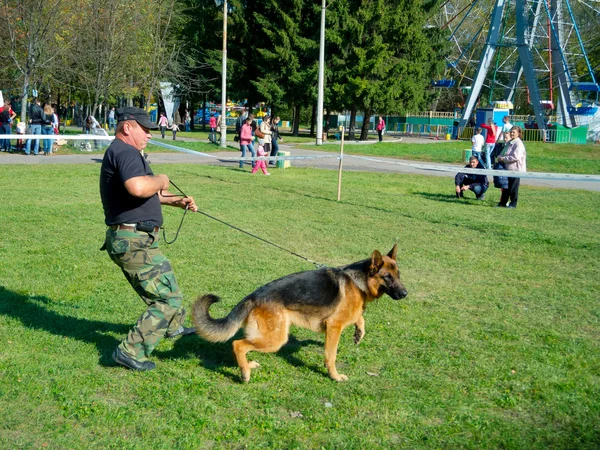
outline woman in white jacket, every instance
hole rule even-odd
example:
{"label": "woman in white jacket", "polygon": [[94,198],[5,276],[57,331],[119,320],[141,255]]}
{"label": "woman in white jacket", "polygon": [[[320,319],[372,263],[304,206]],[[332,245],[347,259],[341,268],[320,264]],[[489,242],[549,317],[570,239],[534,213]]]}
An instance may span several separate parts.
{"label": "woman in white jacket", "polygon": [[[271,119],[269,115],[265,115],[259,127],[260,132],[265,136],[262,138],[264,141],[264,151],[266,157],[271,155],[272,136],[271,125]],[[274,164],[274,162],[268,162],[268,164]]]}
{"label": "woman in white jacket", "polygon": [[[498,161],[504,164],[506,169],[510,171],[526,172],[526,149],[521,139],[522,129],[518,126],[513,126],[510,131],[510,136],[511,140],[498,159]],[[518,199],[518,194],[520,183],[520,178],[508,177],[508,188],[503,190],[498,207],[516,208]],[[510,199],[510,204],[506,204]]]}

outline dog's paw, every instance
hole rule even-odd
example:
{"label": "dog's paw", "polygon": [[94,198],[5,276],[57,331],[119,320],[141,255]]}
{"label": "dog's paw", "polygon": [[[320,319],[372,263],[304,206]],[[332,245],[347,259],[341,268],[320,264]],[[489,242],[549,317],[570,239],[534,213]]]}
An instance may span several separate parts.
{"label": "dog's paw", "polygon": [[354,342],[357,346],[361,342],[365,334],[365,331],[361,329],[357,328],[355,329],[354,338]]}
{"label": "dog's paw", "polygon": [[255,369],[260,367],[260,364],[256,361],[249,361],[248,363],[248,367],[251,369]]}
{"label": "dog's paw", "polygon": [[336,374],[335,376],[331,376],[332,379],[338,382],[343,382],[348,381],[348,377],[346,375],[342,374]]}
{"label": "dog's paw", "polygon": [[250,379],[250,371],[247,372],[249,373],[242,373],[241,376],[241,381],[244,383],[248,383]]}

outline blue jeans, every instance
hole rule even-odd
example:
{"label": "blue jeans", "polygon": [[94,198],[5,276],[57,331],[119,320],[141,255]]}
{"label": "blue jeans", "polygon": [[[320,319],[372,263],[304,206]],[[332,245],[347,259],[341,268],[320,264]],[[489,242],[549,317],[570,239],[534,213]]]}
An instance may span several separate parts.
{"label": "blue jeans", "polygon": [[478,199],[485,193],[487,189],[484,185],[480,184],[472,184],[471,187],[471,189],[475,194]]}
{"label": "blue jeans", "polygon": [[[3,123],[1,127],[0,128],[0,134],[11,134],[11,124],[9,123]],[[4,139],[0,140],[0,145],[4,150],[9,151],[11,150],[11,146],[10,139]]]}
{"label": "blue jeans", "polygon": [[[52,150],[53,140],[48,139],[44,139],[43,142],[43,150],[45,154],[49,154]],[[45,125],[43,126],[42,127],[42,135],[53,135],[54,133],[53,127],[50,125]]]}
{"label": "blue jeans", "polygon": [[[28,134],[37,135],[41,135],[41,124],[31,124],[30,127],[30,133]],[[37,139],[33,139],[34,143],[34,154],[37,155],[39,151],[39,140]],[[29,155],[31,150],[30,151],[31,143],[32,139],[28,139],[26,144],[26,148],[25,153]]]}
{"label": "blue jeans", "polygon": [[[252,153],[252,157],[256,157],[256,153],[254,148],[251,143],[246,145],[245,144],[241,144],[240,146],[242,154],[242,158],[247,156],[246,155],[246,151],[248,150]],[[240,161],[239,166],[239,168],[243,168],[244,162],[245,161]],[[256,161],[252,161],[252,167],[254,168],[256,164]]]}
{"label": "blue jeans", "polygon": [[491,155],[495,147],[495,143],[491,144],[485,144],[486,146],[486,164],[483,166],[487,169],[491,169]]}
{"label": "blue jeans", "polygon": [[115,121],[115,119],[111,118],[109,118],[109,130],[116,130]]}

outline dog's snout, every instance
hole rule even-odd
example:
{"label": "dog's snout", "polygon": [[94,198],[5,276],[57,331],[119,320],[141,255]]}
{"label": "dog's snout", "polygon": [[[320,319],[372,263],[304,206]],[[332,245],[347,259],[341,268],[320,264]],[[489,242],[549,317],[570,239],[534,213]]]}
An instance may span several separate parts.
{"label": "dog's snout", "polygon": [[391,297],[395,300],[405,299],[404,298],[408,296],[408,292],[405,287],[401,285],[401,286],[396,287],[393,291],[390,296]]}

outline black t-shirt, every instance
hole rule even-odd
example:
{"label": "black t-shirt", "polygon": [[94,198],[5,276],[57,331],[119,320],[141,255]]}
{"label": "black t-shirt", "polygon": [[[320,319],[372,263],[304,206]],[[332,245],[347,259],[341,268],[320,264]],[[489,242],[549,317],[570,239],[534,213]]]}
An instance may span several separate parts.
{"label": "black t-shirt", "polygon": [[140,198],[132,196],[126,189],[124,184],[128,179],[140,176],[154,175],[146,160],[136,148],[116,138],[107,149],[103,158],[100,177],[100,193],[105,215],[105,225],[112,225],[126,223],[136,223],[144,220],[155,226],[161,226],[163,222],[160,200],[157,193],[149,198]]}

